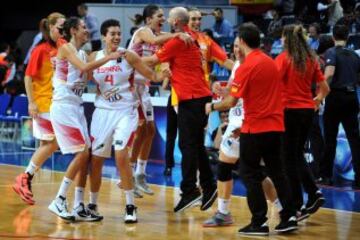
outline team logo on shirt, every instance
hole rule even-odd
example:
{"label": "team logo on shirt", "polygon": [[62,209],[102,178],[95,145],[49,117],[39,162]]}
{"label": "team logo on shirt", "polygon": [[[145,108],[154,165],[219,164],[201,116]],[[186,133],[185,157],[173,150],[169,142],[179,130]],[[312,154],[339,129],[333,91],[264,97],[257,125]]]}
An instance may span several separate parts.
{"label": "team logo on shirt", "polygon": [[116,140],[115,143],[115,145],[119,145],[120,147],[123,146],[124,142],[121,140]]}
{"label": "team logo on shirt", "polygon": [[122,99],[122,97],[119,93],[119,88],[117,87],[115,87],[111,89],[105,92],[104,92],[103,96],[106,100],[110,102],[114,102],[118,101]]}
{"label": "team logo on shirt", "polygon": [[237,85],[232,85],[231,88],[231,93],[237,93],[239,89]]}

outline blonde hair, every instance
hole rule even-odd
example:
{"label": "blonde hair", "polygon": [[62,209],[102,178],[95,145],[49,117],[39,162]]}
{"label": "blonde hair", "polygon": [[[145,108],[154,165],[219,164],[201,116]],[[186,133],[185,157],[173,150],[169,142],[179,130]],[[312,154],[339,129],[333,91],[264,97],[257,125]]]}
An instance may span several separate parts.
{"label": "blonde hair", "polygon": [[54,12],[50,14],[45,18],[41,19],[40,23],[39,24],[39,28],[43,36],[43,40],[51,42],[52,41],[50,35],[50,25],[55,25],[58,19],[63,18],[65,19],[65,17],[63,14],[56,12]]}
{"label": "blonde hair", "polygon": [[301,72],[306,72],[306,64],[308,57],[313,61],[316,59],[315,54],[308,44],[307,39],[305,35],[305,31],[302,25],[297,25],[291,24],[293,25],[288,25],[284,27],[282,36],[285,38],[284,47],[290,57],[292,62],[297,70]]}

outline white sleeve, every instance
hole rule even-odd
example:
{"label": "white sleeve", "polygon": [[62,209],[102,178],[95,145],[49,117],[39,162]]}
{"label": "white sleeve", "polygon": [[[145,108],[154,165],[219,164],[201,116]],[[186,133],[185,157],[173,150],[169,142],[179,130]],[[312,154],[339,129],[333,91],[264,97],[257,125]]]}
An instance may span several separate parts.
{"label": "white sleeve", "polygon": [[318,11],[323,11],[327,9],[328,9],[328,5],[322,4],[323,3],[318,3],[317,8]]}

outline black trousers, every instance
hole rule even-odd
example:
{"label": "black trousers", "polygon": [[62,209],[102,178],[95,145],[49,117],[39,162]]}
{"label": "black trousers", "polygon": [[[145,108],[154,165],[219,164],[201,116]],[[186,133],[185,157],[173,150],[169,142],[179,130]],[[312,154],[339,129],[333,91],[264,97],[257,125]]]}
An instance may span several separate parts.
{"label": "black trousers", "polygon": [[290,216],[295,216],[296,211],[291,201],[292,197],[291,190],[284,169],[282,149],[282,141],[283,133],[279,132],[267,132],[255,134],[248,133],[246,134],[242,133],[240,137],[240,169],[247,192],[247,200],[249,208],[252,214],[252,223],[259,225],[264,223],[267,219],[267,202],[262,188],[263,174],[263,170],[260,165],[261,158],[265,163],[269,177],[271,178],[277,191],[278,197],[284,209],[280,213],[280,215],[283,220],[287,220]]}
{"label": "black trousers", "polygon": [[320,164],[320,173],[322,177],[328,178],[332,178],[333,174],[334,159],[336,152],[337,139],[339,124],[342,123],[350,146],[352,157],[352,162],[355,174],[355,180],[360,184],[360,150],[359,127],[358,117],[359,109],[359,103],[355,92],[351,92],[332,90],[328,96],[327,95],[324,114],[324,129],[325,149],[323,158]]}
{"label": "black trousers", "polygon": [[202,98],[194,99],[179,102],[178,118],[179,140],[179,145],[182,155],[181,167],[182,169],[182,176],[181,189],[184,195],[190,193],[196,189],[197,171],[199,168],[200,176],[200,185],[204,191],[212,189],[215,184],[214,177],[210,167],[209,161],[204,144],[204,129],[207,124],[208,117],[205,113],[205,104],[211,101],[211,97],[206,97]]}
{"label": "black trousers", "polygon": [[313,175],[316,179],[320,177],[320,162],[323,156],[324,148],[324,139],[323,134],[320,127],[320,123],[321,119],[318,113],[315,113],[312,126],[309,134],[308,139],[310,146],[310,151],[313,157],[313,161],[310,165]]}
{"label": "black trousers", "polygon": [[174,167],[174,152],[175,142],[177,134],[177,114],[174,109],[174,108],[171,104],[171,94],[168,99],[167,110],[167,115],[166,136],[166,145],[165,156],[166,168],[170,168]]}
{"label": "black trousers", "polygon": [[302,186],[305,190],[310,196],[314,196],[318,189],[315,183],[311,170],[304,157],[304,149],[307,138],[313,122],[314,113],[314,109],[286,109],[284,113],[285,121],[285,136],[284,140],[285,162],[285,168],[293,195],[293,201],[295,206],[299,211],[303,203],[303,195]]}

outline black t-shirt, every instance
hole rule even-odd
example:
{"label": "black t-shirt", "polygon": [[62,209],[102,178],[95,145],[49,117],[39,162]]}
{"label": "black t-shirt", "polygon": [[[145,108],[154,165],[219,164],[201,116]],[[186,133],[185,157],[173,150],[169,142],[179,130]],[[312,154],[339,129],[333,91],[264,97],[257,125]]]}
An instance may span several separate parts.
{"label": "black t-shirt", "polygon": [[358,73],[360,73],[360,57],[352,50],[340,46],[336,46],[326,51],[325,56],[325,66],[334,66],[335,70],[333,78],[330,84],[330,89],[337,89],[341,90],[344,89],[355,88],[358,78]]}

